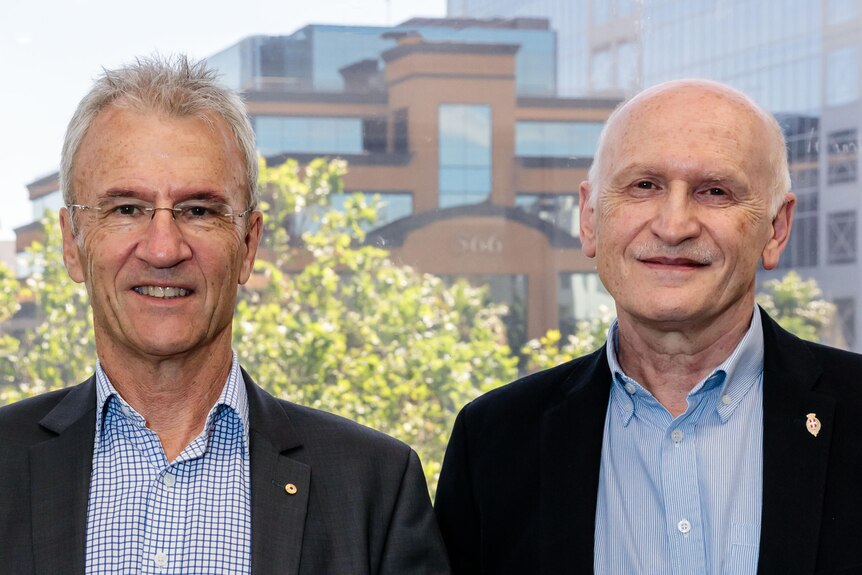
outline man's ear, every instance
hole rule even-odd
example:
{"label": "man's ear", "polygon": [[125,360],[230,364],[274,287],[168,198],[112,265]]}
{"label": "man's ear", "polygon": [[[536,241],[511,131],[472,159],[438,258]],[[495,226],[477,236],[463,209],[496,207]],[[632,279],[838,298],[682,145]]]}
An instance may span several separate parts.
{"label": "man's ear", "polygon": [[593,258],[596,254],[595,227],[595,210],[592,195],[594,193],[588,181],[582,181],[579,188],[580,238],[583,253],[588,257]]}
{"label": "man's ear", "polygon": [[256,255],[262,235],[262,215],[260,211],[254,210],[248,214],[248,224],[244,241],[245,251],[238,281],[239,284],[245,284],[250,277],[253,270]]}
{"label": "man's ear", "polygon": [[59,219],[62,235],[63,259],[67,272],[72,280],[78,283],[83,283],[86,279],[83,271],[84,267],[81,261],[77,235],[73,229],[72,216],[67,208],[60,208]]}
{"label": "man's ear", "polygon": [[765,270],[770,270],[775,268],[778,264],[780,255],[787,244],[790,235],[792,224],[792,220],[795,209],[796,199],[795,195],[791,193],[787,193],[783,204],[774,218],[771,225],[771,235],[766,244],[762,253],[762,265]]}

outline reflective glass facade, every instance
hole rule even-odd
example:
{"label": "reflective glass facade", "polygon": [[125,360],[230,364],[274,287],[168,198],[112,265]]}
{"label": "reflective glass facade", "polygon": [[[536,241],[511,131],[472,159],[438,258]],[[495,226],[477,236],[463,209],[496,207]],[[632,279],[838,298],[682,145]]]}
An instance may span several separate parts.
{"label": "reflective glass facade", "polygon": [[611,310],[615,309],[614,301],[601,282],[597,273],[561,273],[559,277],[559,288],[558,299],[560,323],[560,330],[564,335],[575,333],[578,322],[591,319],[598,316],[602,309]]}
{"label": "reflective glass facade", "polygon": [[519,121],[516,125],[516,135],[515,152],[517,157],[547,157],[586,158],[591,159],[594,155],[601,130],[604,124],[599,122],[556,122],[534,121]]}
{"label": "reflective glass facade", "polygon": [[46,211],[55,212],[55,213],[64,205],[63,202],[62,192],[58,190],[32,200],[32,212],[34,221],[38,221],[42,219]]}
{"label": "reflective glass facade", "polygon": [[673,0],[649,0],[643,3],[643,22],[650,22],[642,31],[643,85],[648,86],[670,79],[685,77],[705,77],[727,82],[742,90],[774,113],[790,112],[795,113],[816,112],[821,106],[821,78],[822,28],[820,3],[807,0],[762,1],[756,0],[694,0],[686,3]]}
{"label": "reflective glass facade", "polygon": [[329,198],[330,205],[324,207],[316,206],[296,214],[287,225],[289,235],[296,240],[304,233],[317,231],[320,227],[319,218],[333,208],[343,212],[347,200],[355,196],[362,197],[366,203],[378,205],[377,220],[372,224],[364,224],[362,228],[366,231],[383,226],[413,214],[413,195],[408,192],[399,193],[395,192],[378,193],[358,192],[346,192],[348,193],[332,194]]}
{"label": "reflective glass facade", "polygon": [[362,118],[341,118],[258,116],[254,122],[258,148],[263,157],[286,153],[306,153],[357,154],[363,152]]}
{"label": "reflective glass facade", "polygon": [[486,200],[491,192],[491,107],[486,105],[453,105],[440,105],[438,118],[439,136],[439,208],[445,208],[460,205],[479,203]]}
{"label": "reflective glass facade", "polygon": [[235,89],[341,92],[346,86],[341,69],[364,59],[379,60],[381,53],[397,44],[394,34],[416,32],[429,41],[440,41],[496,44],[505,43],[519,45],[516,57],[516,87],[519,94],[527,96],[552,96],[556,94],[556,68],[555,64],[556,34],[552,30],[537,28],[513,28],[435,25],[420,19],[418,24],[407,22],[395,27],[363,26],[309,25],[288,36],[250,37],[208,58],[208,62],[219,70],[225,83]]}
{"label": "reflective glass facade", "polygon": [[[550,19],[552,28],[557,34],[556,57],[557,67],[557,95],[571,97],[582,96],[588,93],[588,58],[589,50],[587,41],[590,24],[585,10],[590,0],[447,0],[447,16],[455,18],[462,17],[487,18],[502,17],[541,17]],[[602,0],[602,4],[607,4],[609,0]],[[630,4],[631,0],[625,0],[625,4]]]}
{"label": "reflective glass facade", "polygon": [[575,237],[579,237],[579,198],[577,193],[570,194],[516,194],[516,205],[527,213],[538,217],[553,224],[558,228]]}

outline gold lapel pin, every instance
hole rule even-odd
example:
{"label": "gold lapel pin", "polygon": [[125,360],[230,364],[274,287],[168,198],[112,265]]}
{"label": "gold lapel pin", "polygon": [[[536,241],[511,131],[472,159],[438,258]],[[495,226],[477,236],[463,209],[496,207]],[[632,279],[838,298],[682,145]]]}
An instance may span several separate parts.
{"label": "gold lapel pin", "polygon": [[807,414],[806,428],[810,434],[816,437],[821,429],[821,422],[817,418],[815,412]]}
{"label": "gold lapel pin", "polygon": [[284,488],[287,494],[291,495],[295,495],[296,494],[298,490],[295,484],[291,483],[287,483]]}

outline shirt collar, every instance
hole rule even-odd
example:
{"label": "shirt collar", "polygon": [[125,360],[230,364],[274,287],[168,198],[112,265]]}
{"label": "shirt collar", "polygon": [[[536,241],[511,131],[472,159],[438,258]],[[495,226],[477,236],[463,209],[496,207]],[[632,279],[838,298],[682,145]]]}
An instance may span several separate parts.
{"label": "shirt collar", "polygon": [[[714,389],[721,385],[721,392],[715,395],[715,408],[723,425],[727,422],[749,390],[753,388],[762,376],[764,352],[763,331],[760,313],[755,305],[749,328],[731,354],[705,378],[689,392],[688,397]],[[610,370],[612,374],[612,401],[617,405],[624,424],[628,424],[636,408],[635,398],[652,398],[652,395],[635,380],[626,375],[619,364],[617,356],[618,332],[617,322],[615,319],[608,331],[606,350]]]}
{"label": "shirt collar", "polygon": [[[243,426],[243,434],[247,445],[249,432],[249,418],[248,397],[240,369],[237,355],[235,350],[232,354],[231,368],[224,386],[218,399],[209,412],[204,429],[208,432],[212,426],[221,406],[231,409],[239,416]],[[97,360],[96,367],[97,435],[96,437],[97,445],[102,434],[104,418],[109,399],[118,402],[121,415],[138,425],[145,425],[145,420],[134,408],[130,406],[114,387],[102,367],[101,362]]]}

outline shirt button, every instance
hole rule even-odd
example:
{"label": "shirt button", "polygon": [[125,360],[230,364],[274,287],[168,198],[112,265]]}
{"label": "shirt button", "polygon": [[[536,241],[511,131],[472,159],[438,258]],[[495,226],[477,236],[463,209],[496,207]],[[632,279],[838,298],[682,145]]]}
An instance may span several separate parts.
{"label": "shirt button", "polygon": [[682,441],[684,437],[684,433],[683,431],[679,429],[675,429],[671,434],[671,438],[674,443],[678,444]]}
{"label": "shirt button", "polygon": [[729,405],[731,402],[731,398],[728,394],[724,394],[723,396],[722,394],[721,400],[724,405]]}
{"label": "shirt button", "polygon": [[163,552],[159,551],[153,555],[153,560],[155,564],[159,567],[163,568],[167,566],[168,560],[167,555]]}
{"label": "shirt button", "polygon": [[166,474],[163,478],[163,480],[164,484],[168,487],[172,487],[174,486],[176,482],[176,478],[174,475],[170,474]]}
{"label": "shirt button", "polygon": [[680,533],[687,535],[691,529],[691,525],[689,521],[685,519],[678,521],[677,527]]}
{"label": "shirt button", "polygon": [[636,390],[636,389],[635,385],[630,382],[626,383],[624,387],[627,393],[631,395],[635,394]]}
{"label": "shirt button", "polygon": [[124,416],[128,417],[128,418],[132,417],[133,412],[132,411],[130,407],[126,405],[121,405],[120,409]]}

